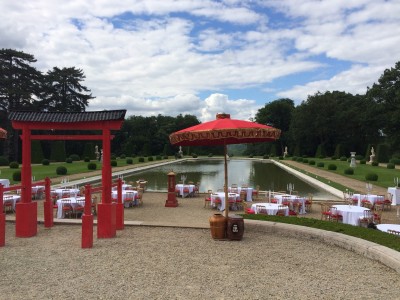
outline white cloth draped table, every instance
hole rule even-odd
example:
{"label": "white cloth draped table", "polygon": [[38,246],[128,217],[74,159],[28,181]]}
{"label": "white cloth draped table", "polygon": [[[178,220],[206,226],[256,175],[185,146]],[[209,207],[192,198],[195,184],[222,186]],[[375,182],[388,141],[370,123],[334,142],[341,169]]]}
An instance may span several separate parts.
{"label": "white cloth draped table", "polygon": [[377,227],[377,229],[381,231],[386,232],[389,230],[393,230],[398,231],[400,232],[400,224],[378,224]]}
{"label": "white cloth draped table", "polygon": [[252,197],[253,189],[252,187],[228,187],[228,192],[236,193],[240,195],[240,194],[242,190],[246,192],[246,201],[252,201]]}
{"label": "white cloth draped table", "polygon": [[[193,184],[176,184],[175,189],[177,192],[179,189],[179,194],[181,197],[185,197],[189,195],[194,193],[195,185]],[[183,191],[187,189],[189,190],[189,193]]]}
{"label": "white cloth draped table", "polygon": [[15,207],[16,203],[20,201],[21,198],[20,195],[10,194],[4,193],[3,196],[3,203],[7,202],[9,202],[7,201],[12,202],[12,206],[14,211],[15,211]]}
{"label": "white cloth draped table", "polygon": [[[212,207],[216,207],[217,203],[216,205],[215,201],[218,197],[221,201],[221,202],[222,203],[217,205],[221,205],[217,208],[221,211],[225,210],[225,205],[226,207],[225,200],[225,192],[217,192],[211,194],[211,205]],[[236,193],[228,193],[228,196],[229,200],[234,201],[238,200],[240,199],[240,195]]]}
{"label": "white cloth draped table", "polygon": [[364,207],[349,205],[334,205],[331,207],[336,207],[339,214],[343,216],[343,223],[358,226],[359,224],[359,219],[364,216],[364,211],[369,210],[371,209],[369,209]]}
{"label": "white cloth draped table", "polygon": [[352,199],[356,199],[358,202],[358,206],[361,206],[361,204],[363,200],[367,200],[371,202],[372,205],[374,205],[377,200],[383,201],[384,200],[384,196],[377,195],[373,194],[353,194],[353,195]]}
{"label": "white cloth draped table", "polygon": [[291,202],[295,201],[295,200],[300,202],[301,204],[301,208],[299,212],[299,214],[306,214],[306,209],[305,204],[306,198],[304,197],[300,197],[296,195],[291,195],[288,194],[284,195],[275,195],[274,198],[277,199],[278,204],[282,204],[283,199],[287,197],[288,198],[289,198]]}
{"label": "white cloth draped table", "polygon": [[[62,219],[60,218],[64,218],[62,207],[62,200],[64,199],[58,199],[56,203],[57,203],[57,218]],[[71,200],[71,205],[73,208],[79,205],[78,201],[83,200],[85,200],[85,197],[71,197],[69,198],[63,198],[66,199]]]}
{"label": "white cloth draped table", "polygon": [[68,192],[70,195],[70,197],[76,197],[79,192],[79,189],[75,188],[62,188],[58,189],[51,190],[57,194],[58,198],[62,198],[64,192]]}
{"label": "white cloth draped table", "polygon": [[388,189],[388,193],[392,194],[392,205],[400,205],[400,188],[393,187],[389,187]]}
{"label": "white cloth draped table", "polygon": [[[276,215],[280,206],[282,206],[281,204],[273,203],[257,203],[251,205],[251,209],[255,211],[256,215],[258,213],[256,208],[257,206],[261,206],[265,207],[266,210],[268,215]],[[289,214],[289,207],[287,206],[282,207],[285,209],[285,215],[288,216]]]}
{"label": "white cloth draped table", "polygon": [[10,183],[9,179],[0,179],[0,184],[1,184],[5,187],[9,187]]}
{"label": "white cloth draped table", "polygon": [[[130,200],[131,199],[136,205],[135,200],[136,200],[138,195],[138,191],[134,190],[122,190],[122,202],[124,203],[124,207],[129,207],[129,203],[125,201],[128,200]],[[112,191],[112,199],[116,201],[117,201],[118,191]]]}

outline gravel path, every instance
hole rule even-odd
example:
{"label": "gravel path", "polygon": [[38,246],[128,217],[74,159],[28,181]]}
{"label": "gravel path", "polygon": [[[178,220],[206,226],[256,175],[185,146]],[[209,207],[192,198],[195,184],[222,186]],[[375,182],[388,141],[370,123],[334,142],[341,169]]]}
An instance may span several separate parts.
{"label": "gravel path", "polygon": [[242,241],[217,241],[212,239],[209,230],[159,227],[128,227],[118,233],[116,238],[96,240],[93,249],[80,249],[80,227],[71,225],[56,226],[49,231],[40,226],[37,237],[26,239],[12,237],[13,224],[7,224],[7,246],[2,249],[0,276],[2,280],[0,298],[5,299],[232,299],[400,299],[400,276],[390,269],[378,263],[337,247],[329,246],[317,241],[290,238],[273,234],[263,234],[252,230],[248,225]]}

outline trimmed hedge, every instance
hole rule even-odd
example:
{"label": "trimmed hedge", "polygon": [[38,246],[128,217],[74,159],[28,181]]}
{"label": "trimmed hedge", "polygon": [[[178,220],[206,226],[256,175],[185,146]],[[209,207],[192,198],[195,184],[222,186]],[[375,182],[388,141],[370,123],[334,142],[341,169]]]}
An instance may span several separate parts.
{"label": "trimmed hedge", "polygon": [[318,162],[317,165],[317,167],[322,167],[322,169],[325,165],[324,162]]}
{"label": "trimmed hedge", "polygon": [[131,158],[127,158],[126,161],[127,164],[133,164],[133,159]]}
{"label": "trimmed hedge", "polygon": [[375,173],[368,173],[367,175],[366,173],[365,179],[368,181],[377,181],[378,179],[378,175]]}
{"label": "trimmed hedge", "polygon": [[111,160],[111,165],[112,167],[116,167],[117,165],[117,161],[115,160]]}
{"label": "trimmed hedge", "polygon": [[328,170],[337,170],[337,165],[333,164],[329,164],[328,166]]}
{"label": "trimmed hedge", "polygon": [[88,170],[96,170],[97,168],[97,164],[93,162],[89,162],[91,163],[88,163],[87,168],[88,166]]}
{"label": "trimmed hedge", "polygon": [[66,175],[67,173],[67,168],[64,166],[60,166],[56,168],[56,174],[59,175]]}
{"label": "trimmed hedge", "polygon": [[10,161],[9,167],[12,169],[18,169],[19,167],[19,163],[16,161],[12,161],[11,163]]}
{"label": "trimmed hedge", "polygon": [[350,167],[348,169],[347,167],[344,171],[344,174],[349,175],[354,175],[354,169]]}
{"label": "trimmed hedge", "polygon": [[47,159],[43,159],[42,161],[42,165],[46,166],[50,164],[50,161]]}
{"label": "trimmed hedge", "polygon": [[5,166],[9,165],[9,161],[6,157],[2,156],[0,156],[0,166]]}
{"label": "trimmed hedge", "polygon": [[13,181],[21,181],[21,171],[17,171],[13,173],[12,178],[13,176]]}
{"label": "trimmed hedge", "polygon": [[395,169],[395,164],[391,163],[388,163],[387,165],[387,169]]}

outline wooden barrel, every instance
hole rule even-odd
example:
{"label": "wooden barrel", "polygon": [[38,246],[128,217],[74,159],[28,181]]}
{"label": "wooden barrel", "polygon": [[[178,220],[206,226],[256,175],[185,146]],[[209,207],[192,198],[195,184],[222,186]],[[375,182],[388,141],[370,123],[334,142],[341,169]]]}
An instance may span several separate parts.
{"label": "wooden barrel", "polygon": [[234,215],[230,215],[232,216],[228,216],[227,227],[226,234],[227,232],[227,238],[230,240],[241,240],[243,236],[244,230],[244,223],[243,218],[242,216]]}
{"label": "wooden barrel", "polygon": [[226,220],[224,216],[221,214],[215,214],[209,218],[211,233],[212,238],[215,239],[224,239],[225,237],[226,224]]}

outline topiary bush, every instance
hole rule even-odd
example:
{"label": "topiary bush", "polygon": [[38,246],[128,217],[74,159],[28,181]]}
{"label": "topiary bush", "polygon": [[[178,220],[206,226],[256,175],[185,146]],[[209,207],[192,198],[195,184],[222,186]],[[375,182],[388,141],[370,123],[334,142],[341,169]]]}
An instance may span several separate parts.
{"label": "topiary bush", "polygon": [[80,156],[76,154],[71,154],[69,158],[73,161],[80,161]]}
{"label": "topiary bush", "polygon": [[395,165],[400,165],[400,158],[393,158],[391,159],[390,159],[389,163],[391,163]]}
{"label": "topiary bush", "polygon": [[307,163],[309,163],[309,165],[314,165],[317,163],[313,160],[311,160]]}
{"label": "topiary bush", "polygon": [[347,167],[344,171],[344,174],[349,175],[354,175],[354,169],[350,167],[348,169]]}
{"label": "topiary bush", "polygon": [[117,165],[117,161],[115,160],[111,160],[111,165],[112,167],[116,167]]}
{"label": "topiary bush", "polygon": [[292,159],[293,161],[297,161],[297,156],[293,156]]}
{"label": "topiary bush", "polygon": [[168,155],[164,155],[163,158],[164,159],[168,159]]}
{"label": "topiary bush", "polygon": [[371,166],[379,166],[379,163],[377,161],[373,161],[371,164]]}
{"label": "topiary bush", "polygon": [[9,167],[12,169],[18,169],[19,167],[19,163],[15,161],[11,161],[13,162],[10,162]]}
{"label": "topiary bush", "polygon": [[90,162],[90,158],[86,156],[84,159],[84,162]]}
{"label": "topiary bush", "polygon": [[149,156],[148,159],[148,161],[153,161],[155,159],[151,156]]}
{"label": "topiary bush", "polygon": [[325,162],[318,162],[317,165],[317,167],[322,167],[323,168],[325,164],[323,163]]}
{"label": "topiary bush", "polygon": [[328,166],[328,170],[336,170],[337,168],[338,167],[334,164],[329,164]]}
{"label": "topiary bush", "polygon": [[304,158],[302,162],[304,163],[308,163],[309,160],[306,158]]}
{"label": "topiary bush", "polygon": [[70,157],[66,159],[66,163],[72,163],[73,161]]}
{"label": "topiary bush", "polygon": [[51,163],[50,162],[48,159],[43,159],[42,161],[42,165],[47,166]]}
{"label": "topiary bush", "polygon": [[209,152],[208,157],[212,157],[213,155],[214,154],[210,153]]}
{"label": "topiary bush", "polygon": [[297,162],[303,162],[303,158],[302,157],[298,157],[297,160]]}
{"label": "topiary bush", "polygon": [[21,171],[17,171],[15,172],[14,172],[12,176],[14,182],[15,181],[21,181]]}
{"label": "topiary bush", "polygon": [[131,158],[127,158],[126,161],[127,164],[133,164],[133,159]]}
{"label": "topiary bush", "polygon": [[345,156],[341,156],[340,159],[340,161],[346,161],[347,159],[347,157]]}
{"label": "topiary bush", "polygon": [[120,157],[121,159],[125,159],[126,157],[126,155],[125,154],[121,154]]}
{"label": "topiary bush", "polygon": [[192,152],[192,157],[195,158],[199,157],[196,155],[198,154],[193,153]]}
{"label": "topiary bush", "polygon": [[367,175],[366,173],[365,179],[368,181],[377,181],[378,179],[378,175],[375,173],[368,173]]}
{"label": "topiary bush", "polygon": [[139,157],[138,160],[138,162],[144,162],[144,157]]}
{"label": "topiary bush", "polygon": [[387,165],[387,169],[395,169],[395,164],[391,163],[388,163]]}
{"label": "topiary bush", "polygon": [[[162,156],[161,155],[157,155],[156,158],[156,160],[162,160]],[[197,158],[197,155],[196,156]]]}
{"label": "topiary bush", "polygon": [[360,160],[360,164],[366,164],[366,160],[362,159],[364,160]]}
{"label": "topiary bush", "polygon": [[59,175],[66,175],[67,173],[67,168],[64,166],[60,166],[56,168],[56,174]]}
{"label": "topiary bush", "polygon": [[6,157],[2,156],[0,156],[0,166],[5,166],[9,165],[9,161]]}
{"label": "topiary bush", "polygon": [[265,154],[263,155],[263,159],[269,159],[269,155]]}
{"label": "topiary bush", "polygon": [[88,166],[88,170],[96,170],[97,168],[97,164],[93,162],[89,162],[91,163],[88,163],[87,168]]}

